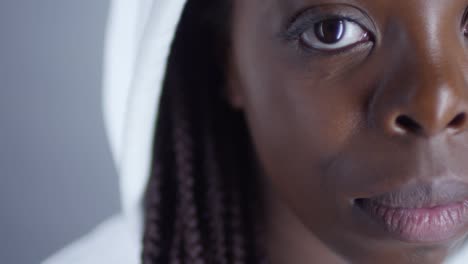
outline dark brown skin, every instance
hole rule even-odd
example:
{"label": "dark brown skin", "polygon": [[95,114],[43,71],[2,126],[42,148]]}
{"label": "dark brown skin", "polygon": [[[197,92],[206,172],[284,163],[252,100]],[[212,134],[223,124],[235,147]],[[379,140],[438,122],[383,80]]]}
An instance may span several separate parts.
{"label": "dark brown skin", "polygon": [[[466,237],[468,225],[457,235],[438,243],[411,243],[395,239],[357,212],[356,199],[367,198],[420,185],[432,186],[436,192],[443,183],[468,184],[468,145],[467,122],[464,116],[468,111],[468,42],[464,34],[464,15],[468,2],[460,0],[327,0],[236,0],[234,4],[230,81],[230,97],[232,105],[245,112],[265,179],[267,208],[267,246],[271,263],[441,263]],[[287,34],[288,24],[309,8],[312,18],[341,14],[352,16],[369,35],[365,41],[338,51],[330,52],[308,47],[301,35],[298,39]]]}

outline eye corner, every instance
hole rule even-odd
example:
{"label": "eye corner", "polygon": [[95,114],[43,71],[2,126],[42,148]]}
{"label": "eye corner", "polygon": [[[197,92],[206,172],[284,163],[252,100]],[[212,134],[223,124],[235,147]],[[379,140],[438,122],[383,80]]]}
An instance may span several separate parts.
{"label": "eye corner", "polygon": [[468,21],[467,21],[462,25],[462,29],[461,29],[464,36],[468,38]]}
{"label": "eye corner", "polygon": [[460,27],[462,32],[465,37],[468,37],[468,6],[464,11],[462,17]]}

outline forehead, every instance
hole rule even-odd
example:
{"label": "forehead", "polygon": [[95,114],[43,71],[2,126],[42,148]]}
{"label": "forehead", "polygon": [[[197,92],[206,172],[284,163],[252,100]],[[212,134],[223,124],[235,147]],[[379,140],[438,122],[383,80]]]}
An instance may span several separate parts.
{"label": "forehead", "polygon": [[464,14],[464,10],[468,4],[467,0],[238,0],[234,2],[240,7],[244,14],[249,11],[255,15],[260,16],[269,14],[277,17],[282,15],[286,16],[311,7],[322,5],[350,5],[359,8],[367,13],[372,17],[405,16],[441,16],[447,15],[452,17],[455,13],[459,14],[461,9]]}
{"label": "forehead", "polygon": [[461,26],[468,4],[468,0],[234,0],[233,20],[234,30],[234,38],[239,37],[245,38],[245,30],[254,31],[256,35],[266,33],[273,37],[281,31],[298,15],[304,11],[322,5],[332,5],[338,7],[346,5],[361,10],[370,20],[377,32],[381,32],[381,37],[390,31],[389,37],[405,32],[415,36],[420,35],[427,39],[428,35],[435,41],[443,41],[439,36],[445,32],[450,32],[450,28],[454,29]]}
{"label": "forehead", "polygon": [[305,6],[311,6],[325,4],[345,4],[365,7],[373,9],[386,8],[384,9],[415,8],[430,8],[440,6],[452,5],[457,3],[468,4],[466,0],[253,0],[239,0],[242,1],[248,2],[253,5],[257,5],[278,4],[284,7],[299,8]]}

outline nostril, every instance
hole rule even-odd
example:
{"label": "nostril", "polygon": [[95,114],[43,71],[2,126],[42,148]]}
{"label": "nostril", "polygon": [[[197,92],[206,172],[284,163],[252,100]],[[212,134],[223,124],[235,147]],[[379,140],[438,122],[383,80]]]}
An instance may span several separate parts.
{"label": "nostril", "polygon": [[396,123],[398,127],[406,132],[418,133],[422,132],[423,128],[415,121],[413,119],[406,115],[401,115],[396,119]]}
{"label": "nostril", "polygon": [[457,115],[448,125],[449,128],[457,129],[463,127],[465,125],[466,121],[466,115],[465,113],[461,113]]}
{"label": "nostril", "polygon": [[[402,115],[398,116],[395,122],[396,122],[396,128],[400,130],[400,132],[408,133],[409,132],[415,134],[420,134],[425,133],[424,128],[417,122],[413,119],[407,115]],[[462,129],[462,128],[466,126],[467,118],[467,114],[463,112],[464,113],[460,113],[453,118],[447,126],[446,128],[449,129],[457,131]]]}

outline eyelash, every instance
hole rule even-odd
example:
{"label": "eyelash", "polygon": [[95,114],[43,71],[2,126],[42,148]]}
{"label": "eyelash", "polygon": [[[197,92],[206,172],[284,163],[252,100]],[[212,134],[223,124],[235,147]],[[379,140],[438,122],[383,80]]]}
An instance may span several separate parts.
{"label": "eyelash", "polygon": [[[316,49],[312,49],[303,43],[301,43],[302,36],[306,31],[311,29],[318,23],[322,22],[326,20],[336,19],[351,22],[356,24],[362,28],[367,33],[368,41],[369,42],[375,43],[375,36],[372,31],[362,25],[366,23],[360,23],[364,19],[360,16],[357,17],[349,14],[344,15],[338,14],[320,14],[314,17],[310,16],[303,18],[299,17],[308,11],[306,11],[295,17],[284,32],[279,35],[284,40],[288,42],[293,42],[297,48],[308,53],[313,52],[325,52]],[[468,8],[466,8],[462,17],[461,25],[461,29],[464,37],[468,39]],[[363,43],[357,43],[357,45],[353,45],[346,47],[342,50],[338,50],[334,52],[345,52]],[[325,51],[326,53],[330,53],[330,51]]]}
{"label": "eyelash", "polygon": [[[371,30],[364,26],[359,21],[363,19],[359,17],[339,15],[320,15],[317,17],[307,17],[295,19],[287,28],[284,34],[282,34],[282,38],[287,41],[293,43],[301,51],[308,53],[318,53],[331,55],[331,54],[347,52],[360,45],[369,42],[375,43],[375,39],[373,34]],[[303,35],[309,30],[313,29],[316,24],[323,22],[329,20],[340,20],[345,21],[356,24],[357,26],[361,27],[362,30],[366,32],[366,42],[362,41],[339,49],[331,50],[322,50],[310,47],[304,43],[303,39]]]}

